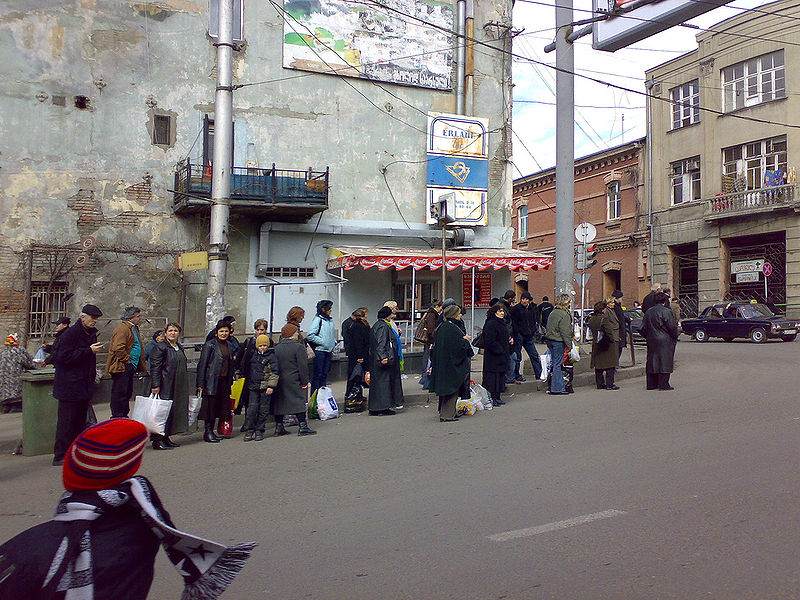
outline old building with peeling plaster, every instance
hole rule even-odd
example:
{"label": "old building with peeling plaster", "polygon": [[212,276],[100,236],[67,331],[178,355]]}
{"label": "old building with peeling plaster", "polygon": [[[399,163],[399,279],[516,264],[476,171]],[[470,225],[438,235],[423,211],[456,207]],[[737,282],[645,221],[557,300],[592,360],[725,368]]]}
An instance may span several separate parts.
{"label": "old building with peeling plaster", "polygon": [[[183,320],[188,338],[204,335],[205,271],[179,272],[176,255],[208,248],[209,212],[202,191],[213,139],[215,56],[207,0],[114,1],[110,0],[7,0],[0,5],[0,69],[4,83],[0,95],[0,320],[4,330],[30,334],[29,346],[50,334],[49,320],[64,313],[74,318],[84,303],[98,304],[109,319],[117,319],[124,305],[138,304],[151,322],[143,328],[146,335],[168,320]],[[436,245],[441,232],[426,222],[426,128],[428,112],[454,113],[456,100],[451,89],[437,89],[410,68],[403,73],[410,85],[316,72],[299,64],[286,66],[287,12],[280,3],[246,1],[234,64],[234,116],[234,189],[238,173],[241,199],[232,201],[226,307],[238,320],[240,330],[271,313],[278,330],[290,305],[301,305],[312,315],[318,299],[340,300],[343,315],[364,304],[375,314],[384,301],[406,293],[411,276],[403,271],[354,270],[345,273],[348,282],[339,289],[325,265],[330,245],[428,248]],[[489,120],[488,225],[474,228],[473,246],[509,248],[512,236],[509,212],[513,179],[510,160],[511,1],[479,0],[474,3],[474,59],[468,92],[470,114]],[[259,194],[273,198],[282,177],[301,177],[310,192],[325,191],[325,204],[312,194],[305,210],[258,201]],[[435,295],[439,273],[420,271],[415,282],[428,296]],[[461,271],[448,274],[448,289],[461,298]],[[509,284],[507,276],[494,275],[493,287],[501,293]],[[402,42],[402,34],[386,30],[385,37]],[[104,319],[99,324],[106,336],[114,326]],[[188,195],[175,193],[180,184],[191,185]],[[245,190],[257,177],[264,189]],[[363,27],[387,26],[381,19]]]}

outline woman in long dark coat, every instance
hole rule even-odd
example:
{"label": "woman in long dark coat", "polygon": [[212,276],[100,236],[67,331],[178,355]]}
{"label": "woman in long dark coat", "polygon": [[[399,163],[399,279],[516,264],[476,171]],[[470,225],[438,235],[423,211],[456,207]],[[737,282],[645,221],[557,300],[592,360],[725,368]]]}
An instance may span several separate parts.
{"label": "woman in long dark coat", "polygon": [[646,367],[647,389],[673,390],[669,380],[673,370],[674,354],[679,334],[677,323],[671,309],[666,306],[668,299],[664,292],[658,292],[654,297],[656,304],[645,312],[641,333],[647,340],[647,358]]}
{"label": "woman in long dark coat", "polygon": [[217,443],[221,440],[214,432],[214,424],[217,419],[226,420],[231,418],[230,396],[233,379],[235,360],[235,350],[228,342],[230,327],[227,321],[222,320],[218,322],[214,332],[214,337],[205,343],[202,349],[197,368],[196,386],[198,394],[202,393],[202,403],[198,418],[205,421],[204,441],[211,443]]}
{"label": "woman in long dark coat", "polygon": [[503,390],[505,374],[508,369],[510,357],[508,329],[504,320],[505,314],[505,307],[502,302],[497,302],[487,311],[487,318],[483,330],[484,349],[483,372],[483,386],[490,394],[493,406],[500,406],[506,403],[500,397]]}
{"label": "woman in long dark coat", "polygon": [[352,315],[342,326],[342,335],[344,342],[345,352],[348,357],[347,381],[345,393],[345,397],[348,397],[354,385],[361,385],[362,382],[357,381],[351,377],[356,365],[360,364],[365,376],[369,369],[370,326],[367,320],[368,308],[362,307],[353,311]]}
{"label": "woman in long dark coat", "polygon": [[274,437],[290,434],[285,428],[283,420],[285,415],[293,414],[297,417],[299,425],[298,436],[314,435],[317,432],[308,428],[306,413],[306,405],[310,376],[307,354],[299,338],[299,329],[294,323],[288,323],[281,329],[281,338],[275,349],[280,375],[277,386],[271,400],[270,411],[275,420],[275,428]]}
{"label": "woman in long dark coat", "polygon": [[431,352],[431,372],[429,380],[430,390],[439,396],[439,404],[440,422],[457,420],[456,411],[456,406],[464,381],[470,370],[470,359],[473,353],[467,337],[457,323],[461,309],[456,305],[451,305],[443,310],[444,320],[435,331],[433,348]]}
{"label": "woman in long dark coat", "polygon": [[164,331],[165,339],[155,344],[151,351],[150,358],[151,392],[158,395],[163,399],[168,399],[173,401],[165,427],[165,435],[151,434],[152,445],[155,450],[162,450],[175,448],[180,446],[168,437],[173,434],[182,433],[188,430],[188,402],[190,387],[188,380],[187,358],[182,345],[177,341],[182,328],[176,323],[169,323]]}
{"label": "woman in long dark coat", "polygon": [[603,301],[595,303],[592,317],[588,320],[588,325],[592,333],[592,344],[590,365],[595,371],[597,389],[619,390],[619,387],[615,385],[615,371],[619,362],[617,337],[619,330],[608,316],[607,303]]}
{"label": "woman in long dark coat", "polygon": [[372,327],[370,334],[370,383],[368,403],[369,414],[374,416],[395,415],[394,407],[403,405],[403,394],[401,378],[400,355],[397,337],[388,319],[392,312],[391,308],[383,306],[378,313],[378,319]]}

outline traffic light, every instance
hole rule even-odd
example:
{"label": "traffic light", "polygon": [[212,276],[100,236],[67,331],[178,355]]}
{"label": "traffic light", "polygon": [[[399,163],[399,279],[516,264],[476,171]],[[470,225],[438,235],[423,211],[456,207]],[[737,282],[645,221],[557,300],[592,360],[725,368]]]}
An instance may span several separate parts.
{"label": "traffic light", "polygon": [[585,246],[585,251],[583,255],[584,266],[583,269],[588,269],[597,264],[596,256],[598,252],[597,244],[593,244]]}
{"label": "traffic light", "polygon": [[576,246],[576,266],[577,270],[581,271],[585,269],[585,247],[582,243]]}

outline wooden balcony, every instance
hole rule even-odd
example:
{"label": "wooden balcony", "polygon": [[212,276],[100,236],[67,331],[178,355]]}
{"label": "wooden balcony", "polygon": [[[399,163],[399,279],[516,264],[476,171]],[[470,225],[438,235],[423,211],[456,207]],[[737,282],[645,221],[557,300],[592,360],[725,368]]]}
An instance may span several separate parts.
{"label": "wooden balcony", "polygon": [[[232,167],[230,205],[231,212],[245,213],[284,222],[307,222],[312,216],[328,209],[329,169],[322,171],[277,169],[273,163],[272,168],[266,169],[239,167]],[[180,216],[209,210],[212,184],[211,167],[187,162],[180,165],[175,174],[173,211]]]}
{"label": "wooden balcony", "polygon": [[722,219],[735,218],[787,209],[800,209],[800,196],[796,191],[797,185],[782,185],[715,196],[705,201],[704,214],[704,220],[713,221]]}

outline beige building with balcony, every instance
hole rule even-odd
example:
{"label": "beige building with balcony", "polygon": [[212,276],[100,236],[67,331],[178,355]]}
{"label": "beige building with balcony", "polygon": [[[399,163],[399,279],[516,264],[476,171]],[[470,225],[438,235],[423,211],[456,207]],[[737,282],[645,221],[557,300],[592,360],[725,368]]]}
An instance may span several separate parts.
{"label": "beige building with balcony", "polygon": [[[798,86],[800,79],[800,1],[784,0],[760,7],[758,12],[746,11],[697,35],[698,48],[646,72],[651,97],[648,102],[649,200],[654,280],[669,284],[682,302],[685,317],[710,304],[724,299],[770,300],[793,315],[800,314],[800,200],[796,187],[796,168],[800,154],[800,101]],[[768,278],[761,268],[765,261],[772,267]]]}

